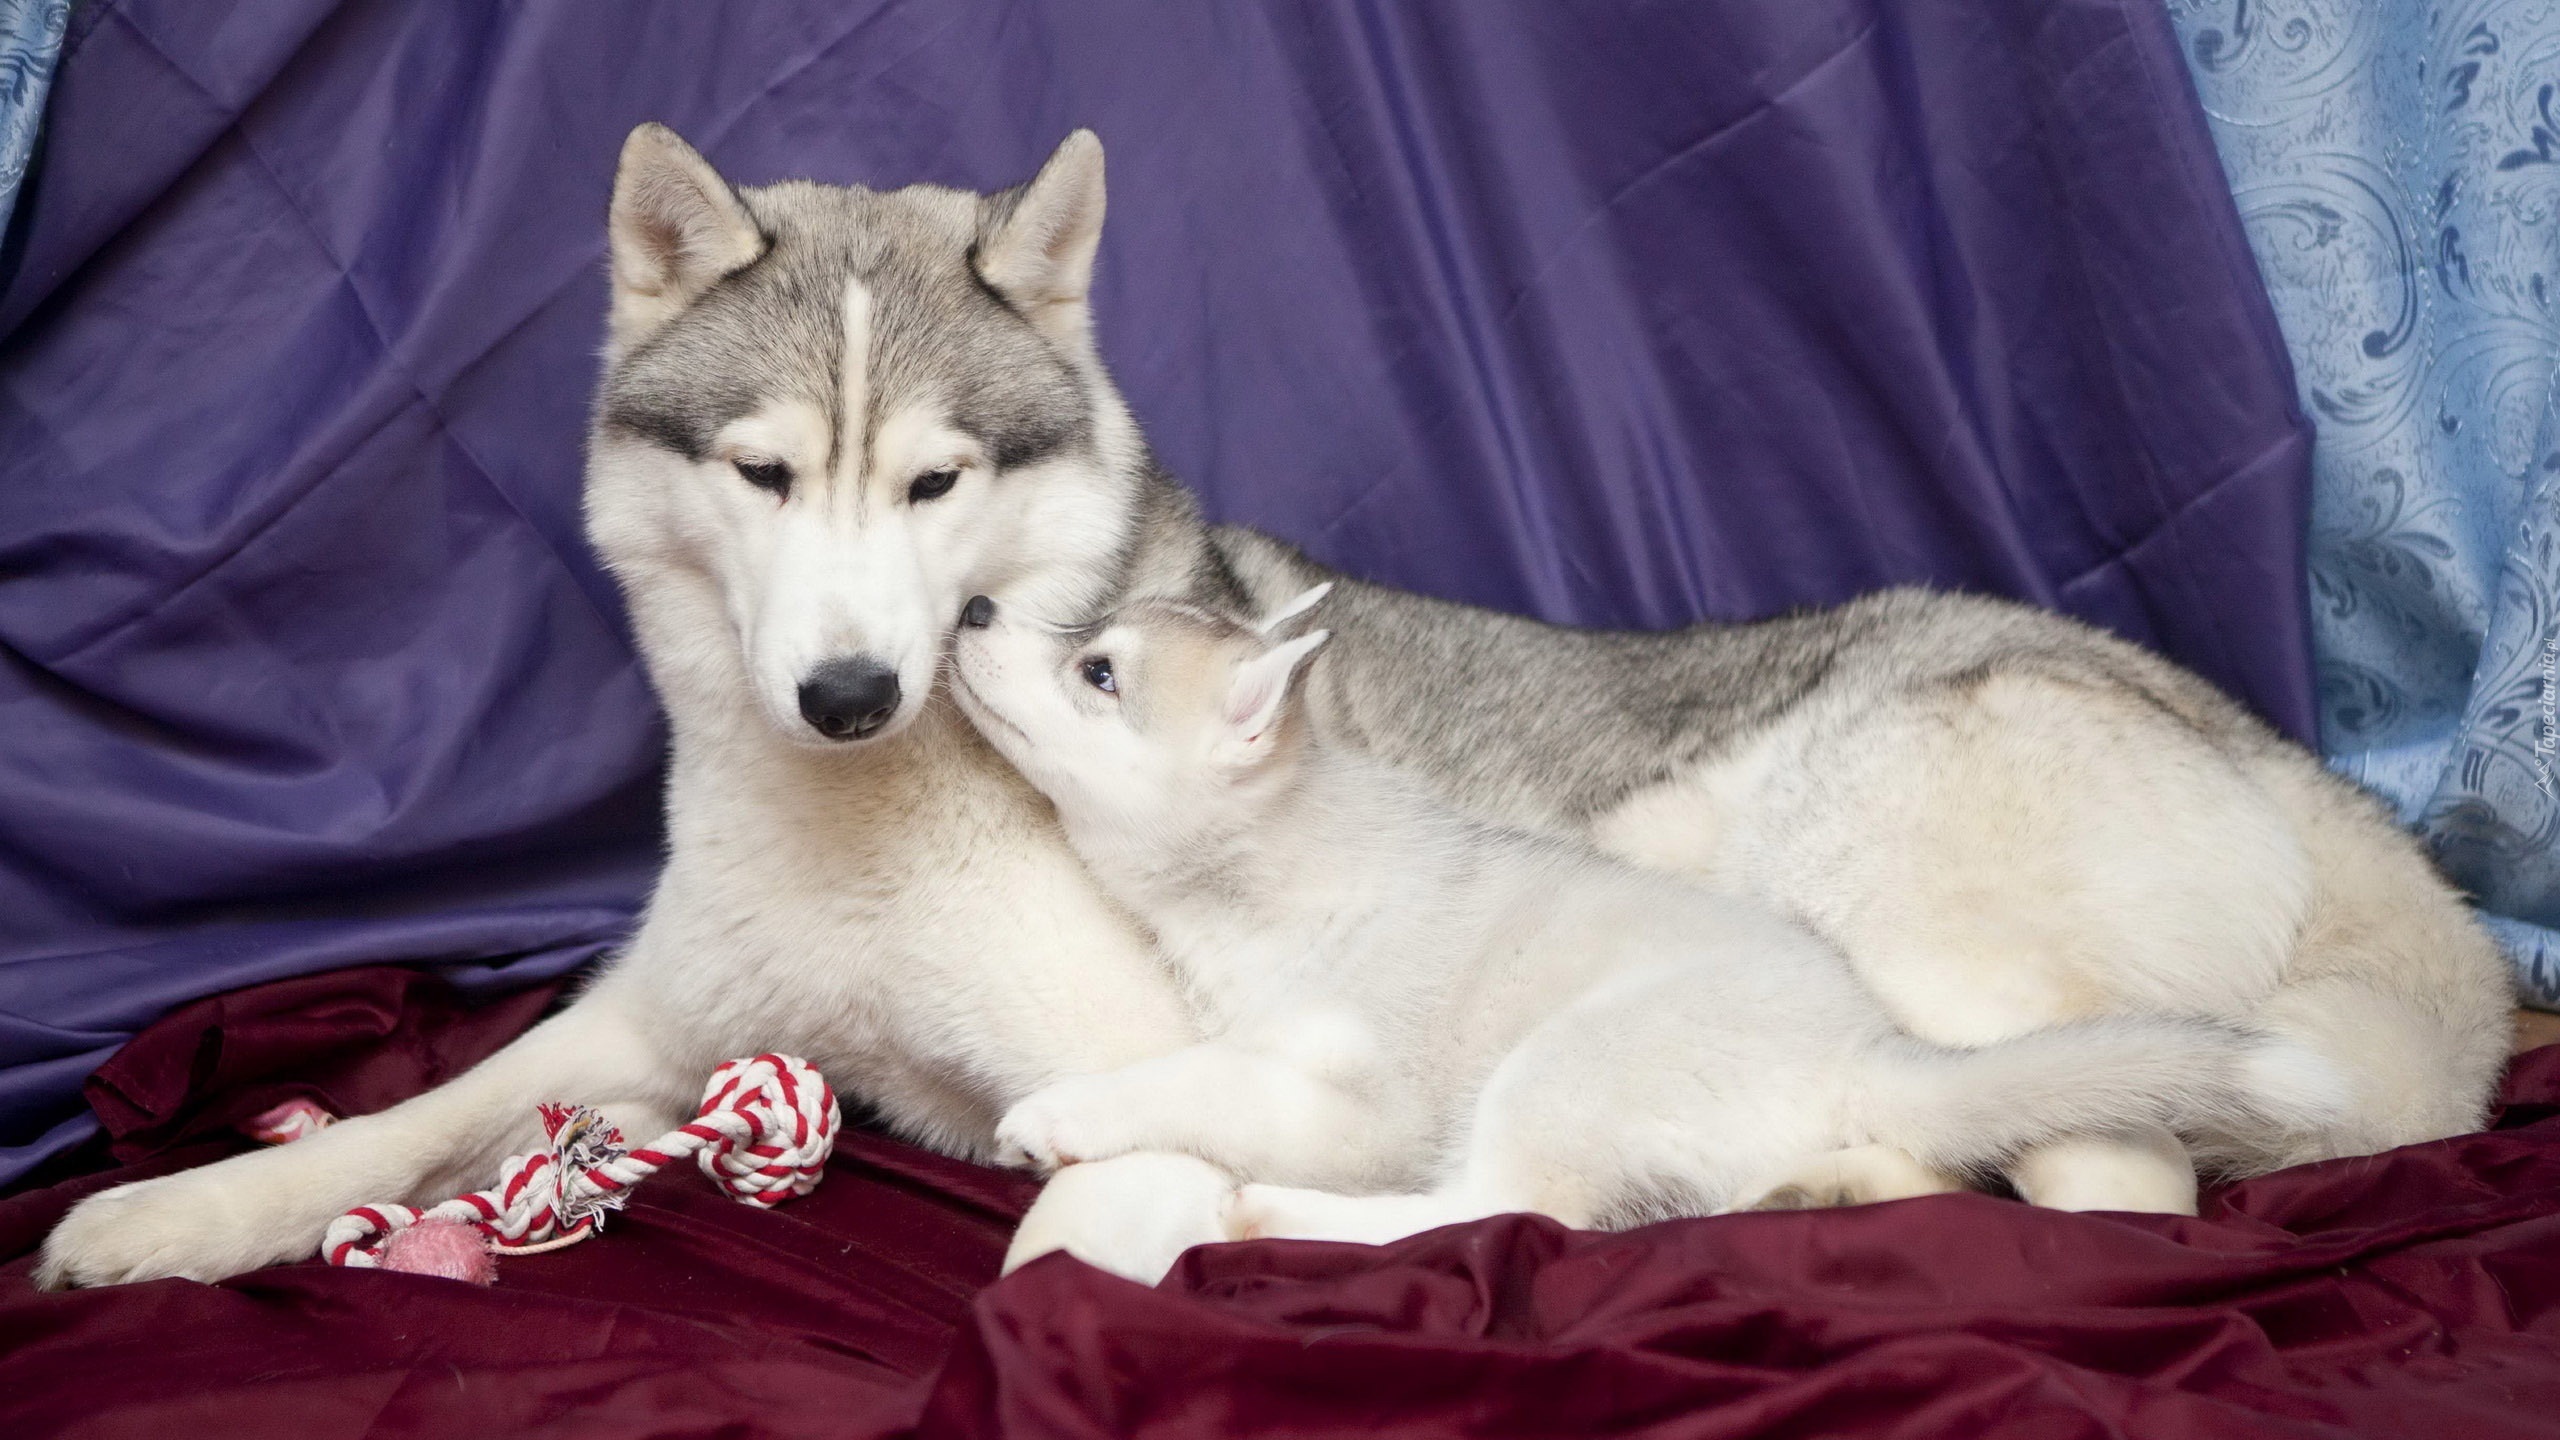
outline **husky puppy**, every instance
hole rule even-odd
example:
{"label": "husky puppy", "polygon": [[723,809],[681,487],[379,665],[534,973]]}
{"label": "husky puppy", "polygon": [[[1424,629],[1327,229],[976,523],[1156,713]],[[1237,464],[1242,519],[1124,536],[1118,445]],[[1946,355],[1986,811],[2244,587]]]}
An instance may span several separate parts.
{"label": "husky puppy", "polygon": [[[632,941],[567,1010],[439,1090],[282,1147],[91,1196],[48,1237],[38,1276],[51,1285],[224,1275],[312,1252],[327,1221],[356,1202],[439,1198],[485,1183],[488,1165],[533,1141],[536,1101],[594,1102],[631,1133],[663,1130],[720,1058],[772,1048],[804,1054],[895,1132],[955,1155],[990,1158],[1000,1116],[1051,1083],[1181,1049],[1197,1036],[1148,939],[1084,872],[1045,801],[938,696],[951,631],[970,596],[1045,616],[1092,616],[1147,597],[1257,615],[1334,576],[1272,539],[1210,526],[1152,457],[1095,347],[1088,292],[1106,204],[1101,144],[1075,133],[1027,185],[997,194],[786,183],[740,190],[664,127],[640,126],[625,145],[607,219],[611,303],[585,483],[588,533],[627,598],[636,643],[671,721],[667,863]],[[2093,1017],[2195,1014],[2302,1041],[2343,1074],[2350,1099],[2330,1122],[2310,1126],[2110,1127],[2022,1151],[2008,1174],[2038,1204],[2172,1210],[2193,1206],[2195,1159],[2239,1171],[2402,1145],[2474,1127],[2505,1054],[2509,991],[2495,948],[2383,810],[2186,671],[2087,627],[2012,603],[1904,591],[1762,623],[1639,635],[1572,631],[1344,580],[1326,603],[1334,638],[1303,699],[1310,734],[1405,766],[1462,809],[1759,897],[1827,939],[1904,1028],[1939,1044],[1975,1046]],[[1062,1244],[1129,1273],[1159,1272],[1234,1183],[1207,1163],[1167,1151],[1063,1170],[1023,1226],[1016,1258]]]}
{"label": "husky puppy", "polygon": [[[1183,1150],[1268,1183],[1245,1186],[1234,1217],[1237,1233],[1376,1241],[1489,1214],[1530,1209],[1581,1227],[1807,1191],[1805,1175],[1855,1165],[1875,1190],[1914,1194],[1998,1163],[2029,1143],[2143,1123],[2183,1130],[2251,1111],[2286,1125],[2317,1124],[2342,1098],[2336,1077],[2305,1047],[2171,1018],[2078,1021],[1968,1051],[1927,1044],[1897,1030],[1832,949],[1764,904],[1607,859],[1585,844],[1465,816],[1409,774],[1311,736],[1290,682],[1329,632],[1282,641],[1193,609],[1151,602],[1064,632],[1002,615],[982,598],[964,612],[953,692],[983,734],[1056,804],[1068,839],[1103,886],[1150,930],[1192,997],[1205,1037],[1188,1048],[1046,1087],[1015,1106],[996,1127],[1000,1154],[1045,1167],[1145,1150]],[[1322,586],[1284,607],[1282,621],[1319,600]]]}

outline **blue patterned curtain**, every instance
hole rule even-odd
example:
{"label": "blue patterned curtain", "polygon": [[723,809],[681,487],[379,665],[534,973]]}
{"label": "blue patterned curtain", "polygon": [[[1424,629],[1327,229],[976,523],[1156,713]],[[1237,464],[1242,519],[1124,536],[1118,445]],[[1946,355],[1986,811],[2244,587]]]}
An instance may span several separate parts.
{"label": "blue patterned curtain", "polygon": [[2323,742],[2333,765],[2393,800],[2509,945],[2527,998],[2560,1009],[2560,803],[2553,794],[2560,715],[2560,427],[2554,423],[2560,347],[2560,6],[2551,0],[2171,0],[2171,10],[2294,361],[2302,403],[2317,429],[2310,565]]}
{"label": "blue patterned curtain", "polygon": [[0,0],[0,232],[5,232],[32,150],[51,76],[67,25],[72,0]]}

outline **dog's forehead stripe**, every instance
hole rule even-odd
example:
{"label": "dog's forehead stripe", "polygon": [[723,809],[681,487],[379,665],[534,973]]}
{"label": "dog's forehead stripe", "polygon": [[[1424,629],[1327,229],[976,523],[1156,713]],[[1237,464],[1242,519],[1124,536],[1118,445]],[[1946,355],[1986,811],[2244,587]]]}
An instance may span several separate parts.
{"label": "dog's forehead stripe", "polygon": [[[1090,444],[1093,397],[1078,372],[1016,312],[986,290],[966,258],[975,229],[976,197],[927,191],[867,192],[788,184],[740,192],[773,240],[763,257],[717,283],[623,361],[606,386],[599,419],[615,429],[699,460],[721,426],[775,399],[807,399],[836,421],[826,468],[839,471],[867,453],[882,417],[904,408],[932,411],[977,440],[999,470],[1027,467]],[[867,292],[864,342],[857,355],[848,308],[855,283]]]}
{"label": "dog's forehead stripe", "polygon": [[858,493],[860,472],[867,467],[872,419],[870,403],[869,360],[872,333],[873,293],[860,275],[846,278],[841,304],[842,333],[839,367],[839,390],[832,427],[830,469]]}

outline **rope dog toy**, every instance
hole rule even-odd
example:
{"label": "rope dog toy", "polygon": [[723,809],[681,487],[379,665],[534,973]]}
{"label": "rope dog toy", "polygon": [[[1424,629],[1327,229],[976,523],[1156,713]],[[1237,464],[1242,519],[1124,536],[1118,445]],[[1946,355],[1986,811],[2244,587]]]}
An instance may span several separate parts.
{"label": "rope dog toy", "polygon": [[329,1224],[320,1245],[329,1265],[435,1274],[486,1284],[495,1281],[494,1254],[533,1254],[577,1244],[599,1232],[608,1213],[621,1208],[635,1184],[690,1155],[716,1185],[742,1203],[768,1207],[810,1192],[821,1178],[842,1121],[835,1096],[819,1073],[797,1057],[768,1054],[725,1062],[712,1074],[695,1119],[639,1149],[628,1148],[620,1133],[590,1106],[539,1105],[550,1148],[507,1159],[494,1186],[422,1209],[394,1202],[359,1206]]}

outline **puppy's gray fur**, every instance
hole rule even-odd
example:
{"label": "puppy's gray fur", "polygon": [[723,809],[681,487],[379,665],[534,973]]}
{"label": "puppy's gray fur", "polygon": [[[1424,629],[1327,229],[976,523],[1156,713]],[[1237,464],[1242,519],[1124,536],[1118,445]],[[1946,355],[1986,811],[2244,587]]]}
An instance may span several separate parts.
{"label": "puppy's gray fur", "polygon": [[1285,639],[1185,607],[1137,603],[1098,627],[1054,628],[983,606],[958,635],[953,693],[989,741],[1050,797],[1087,868],[1154,934],[1202,1020],[1199,1043],[1113,1071],[1059,1080],[1014,1106],[997,1125],[1001,1153],[1048,1167],[1145,1151],[1182,1150],[1251,1177],[1228,1216],[1233,1234],[1385,1242],[1427,1227],[1523,1209],[1584,1226],[1722,1209],[1783,1194],[1889,1198],[1945,1188],[2028,1147],[2135,1124],[2206,1135],[2240,1124],[2305,1129],[2332,1119],[2342,1089],[2328,1064],[2299,1043],[2172,1016],[2084,1018],[1969,1049],[1928,1045],[1898,1031],[1833,950],[1762,903],[1613,860],[1566,836],[1508,828],[1461,812],[1405,771],[1312,734],[1290,678],[1302,664],[1323,675],[1325,630]]}

